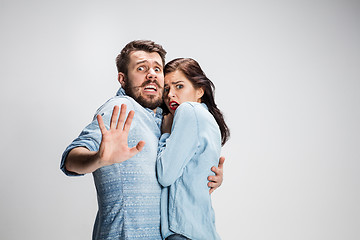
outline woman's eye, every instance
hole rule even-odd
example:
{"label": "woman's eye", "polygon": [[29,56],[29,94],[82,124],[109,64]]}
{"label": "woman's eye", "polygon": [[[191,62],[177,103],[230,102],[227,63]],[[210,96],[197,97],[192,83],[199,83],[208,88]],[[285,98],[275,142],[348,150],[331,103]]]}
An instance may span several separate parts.
{"label": "woman's eye", "polygon": [[181,85],[177,85],[176,88],[178,89],[182,89],[183,87],[183,85],[179,84]]}
{"label": "woman's eye", "polygon": [[169,92],[169,88],[164,88],[164,92],[166,93]]}

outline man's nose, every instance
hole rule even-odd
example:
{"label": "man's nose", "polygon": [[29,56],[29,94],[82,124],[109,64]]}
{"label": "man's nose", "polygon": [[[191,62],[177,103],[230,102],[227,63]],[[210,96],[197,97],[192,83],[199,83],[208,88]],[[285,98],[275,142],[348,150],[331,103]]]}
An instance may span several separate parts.
{"label": "man's nose", "polygon": [[150,79],[157,79],[157,75],[154,69],[150,68],[149,72],[148,70],[147,78]]}

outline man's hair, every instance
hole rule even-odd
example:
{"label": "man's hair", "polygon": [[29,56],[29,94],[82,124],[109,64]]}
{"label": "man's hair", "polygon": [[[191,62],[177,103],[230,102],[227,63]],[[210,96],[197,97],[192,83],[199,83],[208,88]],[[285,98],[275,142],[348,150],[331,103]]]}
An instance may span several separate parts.
{"label": "man's hair", "polygon": [[116,58],[116,64],[118,72],[124,73],[126,77],[127,76],[128,70],[128,65],[130,61],[130,54],[134,51],[144,51],[149,53],[156,52],[161,56],[163,67],[165,64],[165,58],[166,52],[161,45],[155,43],[155,42],[148,40],[136,40],[129,43],[123,48],[121,52]]}

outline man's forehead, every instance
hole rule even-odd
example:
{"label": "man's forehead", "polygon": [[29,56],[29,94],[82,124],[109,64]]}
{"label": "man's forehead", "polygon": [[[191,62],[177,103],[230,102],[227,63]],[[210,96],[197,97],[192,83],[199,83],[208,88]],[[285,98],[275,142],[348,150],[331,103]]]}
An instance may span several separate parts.
{"label": "man's forehead", "polygon": [[157,52],[136,51],[135,51],[134,51],[130,53],[130,63],[132,64],[136,64],[144,62],[155,62],[161,65],[162,67],[162,60],[160,56]]}

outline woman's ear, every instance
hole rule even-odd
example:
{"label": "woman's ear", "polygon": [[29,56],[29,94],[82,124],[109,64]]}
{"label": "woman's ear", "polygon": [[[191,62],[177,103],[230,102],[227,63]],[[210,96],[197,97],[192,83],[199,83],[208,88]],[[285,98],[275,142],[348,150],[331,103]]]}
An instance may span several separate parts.
{"label": "woman's ear", "polygon": [[124,88],[125,84],[125,74],[121,72],[119,72],[118,75],[118,80],[122,87]]}
{"label": "woman's ear", "polygon": [[201,102],[201,99],[204,94],[204,89],[201,87],[197,89],[196,92],[196,97],[198,98],[198,102]]}

